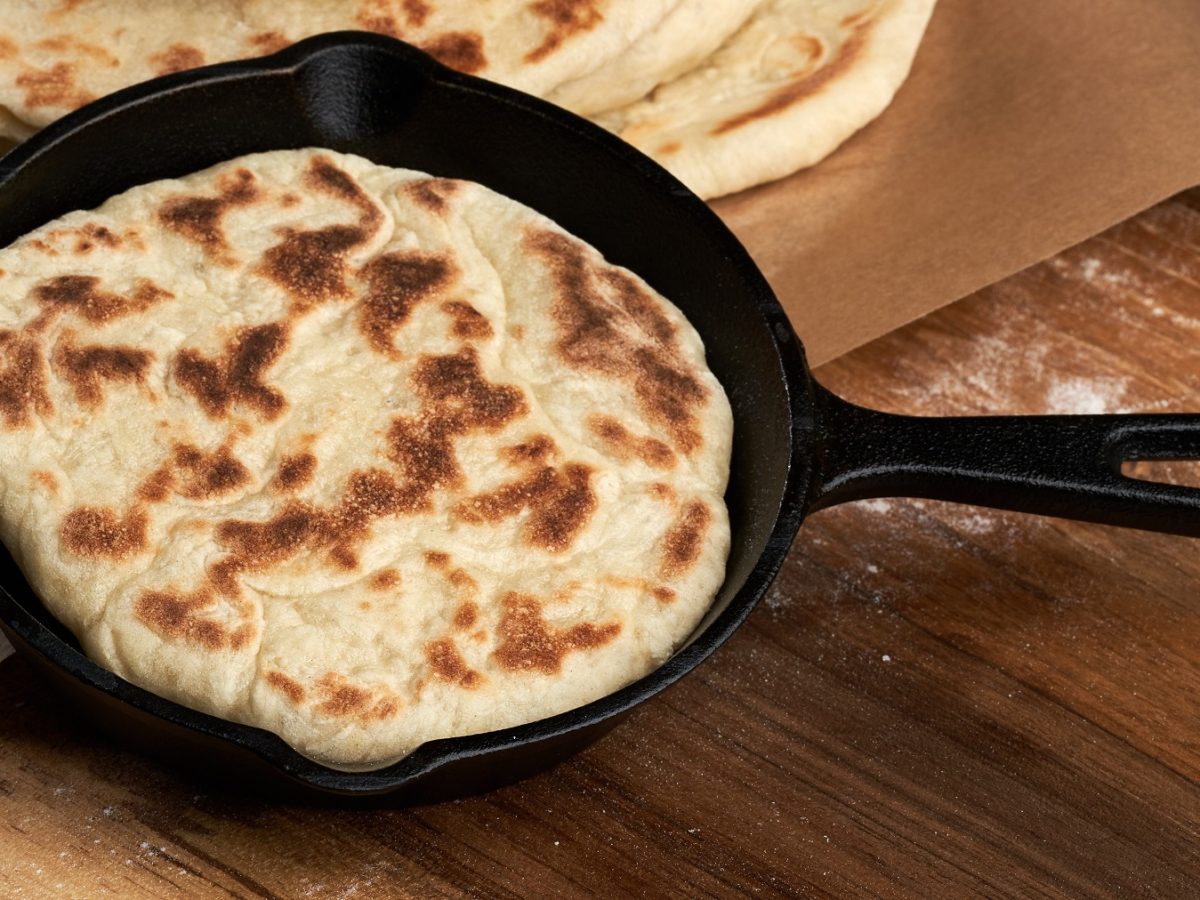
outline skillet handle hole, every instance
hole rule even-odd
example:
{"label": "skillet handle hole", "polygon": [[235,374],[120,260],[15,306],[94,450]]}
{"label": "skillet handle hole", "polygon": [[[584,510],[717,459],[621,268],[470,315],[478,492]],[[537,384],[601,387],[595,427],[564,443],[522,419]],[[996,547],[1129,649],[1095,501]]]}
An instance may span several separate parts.
{"label": "skillet handle hole", "polygon": [[1200,488],[1200,460],[1166,460],[1144,459],[1128,459],[1121,463],[1120,472],[1124,477],[1142,481],[1189,487]]}

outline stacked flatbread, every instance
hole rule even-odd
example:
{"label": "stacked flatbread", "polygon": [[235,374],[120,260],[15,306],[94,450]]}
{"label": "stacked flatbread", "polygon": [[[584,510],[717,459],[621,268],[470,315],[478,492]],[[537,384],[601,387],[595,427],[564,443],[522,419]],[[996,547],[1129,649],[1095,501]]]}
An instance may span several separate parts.
{"label": "stacked flatbread", "polygon": [[733,422],[725,394],[706,366],[700,339],[678,310],[629,271],[615,267],[539,214],[478,185],[381,167],[360,158],[308,149],[248,156],[188,177],[134,188],[93,211],[70,213],[0,251],[0,536],[44,601],[99,663],[137,684],[196,709],[273,730],[308,756],[344,768],[382,766],[430,739],[503,728],[558,713],[607,694],[658,666],[694,628],[722,583],[730,537],[724,500]]}
{"label": "stacked flatbread", "polygon": [[204,64],[273,52],[307,36],[332,30],[366,29],[415,43],[448,65],[543,96],[598,121],[658,160],[702,196],[713,197],[786,175],[820,160],[884,109],[906,77],[935,0],[488,0],[177,0],[167,5],[148,0],[30,0],[0,19],[0,134],[22,139],[37,128],[103,94],[147,78]]}

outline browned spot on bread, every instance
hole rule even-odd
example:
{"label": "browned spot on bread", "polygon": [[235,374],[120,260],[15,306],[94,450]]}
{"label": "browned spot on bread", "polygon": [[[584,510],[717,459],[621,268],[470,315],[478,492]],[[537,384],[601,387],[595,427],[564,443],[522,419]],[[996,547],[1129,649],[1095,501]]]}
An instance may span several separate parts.
{"label": "browned spot on bread", "polygon": [[24,90],[24,103],[28,108],[55,107],[72,110],[84,105],[95,99],[95,95],[76,86],[74,79],[75,67],[73,63],[59,62],[48,69],[25,68],[16,79],[16,85]]}
{"label": "browned spot on bread", "polygon": [[316,156],[311,159],[303,178],[303,183],[310,187],[324,192],[356,207],[373,222],[377,222],[380,217],[380,213],[373,202],[353,178],[346,172],[335,165],[328,157]]}
{"label": "browned spot on bread", "polygon": [[315,707],[318,712],[340,718],[355,718],[362,722],[379,721],[394,716],[400,709],[400,699],[385,688],[373,690],[351,684],[345,677],[333,672],[328,672],[316,682],[315,688],[322,702]]}
{"label": "browned spot on bread", "polygon": [[371,589],[377,591],[383,591],[393,589],[399,586],[401,582],[400,574],[394,568],[385,568],[374,573],[371,577],[368,583]]}
{"label": "browned spot on bread", "polygon": [[424,558],[426,565],[442,573],[446,579],[458,592],[460,597],[471,597],[476,595],[479,589],[476,580],[462,568],[450,568],[451,558],[449,554],[439,551],[425,551]]}
{"label": "browned spot on bread", "polygon": [[817,69],[804,71],[788,83],[773,92],[759,105],[722,121],[709,132],[714,136],[727,133],[757,120],[770,117],[817,93],[852,67],[864,48],[873,20],[854,25],[854,32],[838,49],[836,53]]}
{"label": "browned spot on bread", "polygon": [[509,330],[515,339],[519,340],[523,340],[524,334],[524,327],[519,324],[513,324]]}
{"label": "browned spot on bread", "polygon": [[557,448],[552,438],[544,434],[535,434],[518,444],[504,448],[500,452],[505,461],[512,465],[525,465],[537,463],[544,463],[557,453]]}
{"label": "browned spot on bread", "polygon": [[288,192],[281,195],[279,199],[280,204],[286,208],[294,207],[301,202],[301,198],[296,194]]}
{"label": "browned spot on bread", "polygon": [[453,621],[454,627],[459,630],[466,630],[474,626],[478,619],[478,607],[476,603],[470,601],[466,601],[459,605],[455,613]]}
{"label": "browned spot on bread", "polygon": [[391,459],[402,469],[403,481],[380,469],[354,472],[338,505],[328,508],[292,501],[268,521],[227,520],[218,524],[215,534],[230,554],[210,567],[210,576],[221,591],[237,594],[239,576],[243,571],[269,568],[300,554],[327,551],[326,560],[342,569],[356,568],[358,561],[353,548],[365,537],[373,521],[383,516],[406,515],[430,509],[432,492],[440,486],[460,478],[451,438],[475,430],[497,429],[525,410],[523,395],[516,387],[489,384],[482,376],[474,350],[467,348],[454,355],[421,358],[412,377],[413,388],[426,406],[422,415],[414,420],[396,419],[389,433]]}
{"label": "browned spot on bread", "polygon": [[300,308],[336,297],[344,297],[348,293],[345,281],[345,255],[363,241],[363,232],[356,227],[347,225],[335,225],[313,231],[285,231],[285,239],[267,251],[259,271],[278,284],[299,301]]}
{"label": "browned spot on bread", "polygon": [[65,516],[60,528],[60,539],[65,549],[76,556],[122,559],[143,551],[147,545],[148,517],[142,509],[135,507],[119,518],[112,508],[89,507],[84,506],[75,508]]}
{"label": "browned spot on bread", "polygon": [[372,260],[361,270],[360,275],[368,284],[368,291],[358,310],[358,327],[372,349],[384,354],[395,353],[393,342],[395,332],[407,321],[416,305],[443,290],[457,278],[457,271],[446,258],[419,252],[397,252],[382,255]]}
{"label": "browned spot on bread", "polygon": [[362,29],[395,38],[403,37],[400,26],[392,12],[392,5],[391,0],[366,0],[355,14],[355,21]]}
{"label": "browned spot on bread", "polygon": [[414,27],[420,27],[426,20],[432,11],[430,5],[424,0],[403,0],[403,7],[405,14],[407,24]]}
{"label": "browned spot on bread", "polygon": [[25,428],[32,423],[34,415],[45,416],[54,410],[48,391],[48,377],[46,363],[40,343],[32,336],[16,331],[5,329],[0,331],[0,411],[7,429]]}
{"label": "browned spot on bread", "polygon": [[527,594],[509,592],[501,599],[502,610],[499,628],[499,645],[492,655],[501,666],[510,671],[535,671],[547,674],[558,674],[566,656],[571,652],[595,649],[611,641],[622,630],[619,622],[613,622],[600,626],[590,623],[580,623],[560,631],[552,631],[542,616],[542,606],[536,598]]}
{"label": "browned spot on bread", "polygon": [[664,604],[672,602],[676,596],[675,591],[662,585],[656,585],[644,578],[629,578],[609,575],[601,578],[602,583],[621,589],[631,589],[652,596],[659,602]]}
{"label": "browned spot on bread", "polygon": [[540,0],[527,5],[530,12],[548,21],[549,26],[540,44],[524,56],[525,62],[534,63],[539,62],[558,50],[564,43],[574,36],[594,28],[604,19],[596,0]]}
{"label": "browned spot on bread", "polygon": [[347,716],[361,713],[370,702],[371,696],[369,691],[352,685],[334,673],[326,673],[318,683],[318,687],[324,699],[317,709],[326,714],[336,716]]}
{"label": "browned spot on bread", "polygon": [[146,477],[136,491],[137,498],[146,502],[155,503],[164,501],[170,494],[175,482],[173,467],[169,464],[164,464],[157,468]]}
{"label": "browned spot on bread", "polygon": [[0,36],[0,59],[7,59],[16,55],[18,51],[17,45],[11,40],[4,36]]}
{"label": "browned spot on bread", "polygon": [[294,43],[279,31],[272,30],[257,33],[250,38],[249,42],[259,55],[265,55],[277,52],[289,46]]}
{"label": "browned spot on bread", "polygon": [[487,62],[482,35],[477,32],[451,31],[439,35],[431,40],[420,45],[420,48],[440,62],[458,71],[468,74],[479,72],[487,66]]}
{"label": "browned spot on bread", "polygon": [[674,502],[676,495],[674,488],[668,484],[660,482],[648,484],[647,491],[658,500],[670,503]]}
{"label": "browned spot on bread", "polygon": [[450,571],[447,575],[448,580],[452,586],[459,590],[460,594],[475,595],[478,591],[478,584],[474,578],[467,572],[463,569],[457,568]]}
{"label": "browned spot on bread", "polygon": [[409,482],[425,491],[422,509],[426,508],[428,496],[437,488],[456,485],[462,480],[453,444],[454,437],[477,431],[497,431],[529,410],[521,390],[511,385],[495,385],[483,378],[475,348],[465,347],[456,354],[423,357],[415,368],[411,384],[423,403],[422,414],[414,418],[394,419],[388,434],[389,458],[400,467]]}
{"label": "browned spot on bread", "polygon": [[666,348],[672,348],[678,331],[666,314],[660,301],[652,295],[627,272],[618,269],[604,268],[598,272],[599,281],[607,287],[620,306],[637,324],[645,335]]}
{"label": "browned spot on bread", "polygon": [[284,456],[281,461],[273,483],[277,490],[286,491],[292,491],[304,486],[311,482],[316,469],[317,461],[316,456],[309,451]]}
{"label": "browned spot on bread", "polygon": [[488,319],[470,304],[462,301],[450,301],[442,304],[442,309],[452,317],[451,335],[465,341],[474,340],[484,340],[490,338],[494,335],[494,331]]}
{"label": "browned spot on bread", "polygon": [[440,178],[423,178],[405,183],[402,189],[412,201],[432,212],[441,215],[449,209],[448,199],[461,187],[461,182],[452,179]]}
{"label": "browned spot on bread", "polygon": [[188,196],[184,195],[167,198],[158,211],[157,218],[162,225],[199,245],[206,255],[224,265],[233,265],[234,261],[223,228],[223,218],[232,209],[251,205],[261,199],[261,192],[256,184],[254,174],[243,167],[223,175],[216,182],[217,193],[213,195]]}
{"label": "browned spot on bread", "polygon": [[64,34],[58,34],[42,39],[33,44],[34,48],[55,53],[72,53],[78,56],[84,55],[89,56],[98,62],[111,67],[117,67],[120,63],[119,59],[102,46],[80,40],[72,35]]}
{"label": "browned spot on bread", "polygon": [[151,55],[149,61],[155,73],[160,76],[198,67],[204,64],[205,60],[204,54],[197,48],[191,45],[176,42],[170,45],[162,51]]}
{"label": "browned spot on bread", "polygon": [[[55,242],[74,238],[73,250],[78,255],[85,255],[98,246],[113,249],[121,247],[125,239],[132,239],[137,235],[133,230],[127,231],[124,239],[107,227],[94,223],[86,223],[78,228],[55,229],[47,232],[46,237]],[[50,245],[42,242],[43,253],[52,250]]]}
{"label": "browned spot on bread", "polygon": [[83,275],[65,275],[50,279],[34,288],[33,295],[36,301],[46,307],[47,313],[54,314],[70,312],[81,317],[93,325],[102,325],[124,316],[141,312],[158,303],[175,296],[144,278],[137,282],[132,293],[125,295],[104,291],[99,288],[99,277]]}
{"label": "browned spot on bread", "polygon": [[298,705],[302,703],[306,696],[306,692],[300,683],[279,671],[271,671],[266,674],[266,681],[271,687],[284,694],[293,704]]}
{"label": "browned spot on bread", "polygon": [[426,658],[432,672],[440,679],[469,689],[478,686],[482,678],[479,672],[469,667],[450,639],[441,639],[426,644],[425,649]]}
{"label": "browned spot on bread", "polygon": [[247,622],[232,630],[221,621],[201,615],[202,611],[217,605],[217,598],[212,589],[206,586],[190,592],[173,589],[143,592],[135,603],[134,614],[150,629],[166,637],[183,640],[202,646],[210,650],[241,649],[249,642],[254,632],[254,626]]}
{"label": "browned spot on bread", "polygon": [[90,409],[98,407],[104,399],[102,382],[142,383],[153,358],[152,352],[127,346],[76,345],[73,332],[65,331],[55,349],[52,358],[52,365],[59,375],[70,385],[79,404]]}
{"label": "browned spot on bread", "polygon": [[56,477],[50,472],[43,470],[34,470],[32,473],[33,478],[39,482],[48,492],[54,495],[58,494],[59,485]]}
{"label": "browned spot on bread", "polygon": [[590,431],[605,444],[608,450],[619,460],[639,459],[650,466],[661,469],[670,469],[675,465],[676,459],[674,453],[667,444],[654,438],[635,435],[623,426],[617,419],[601,414],[592,414],[587,417],[587,425]]}
{"label": "browned spot on bread", "polygon": [[567,550],[595,509],[598,502],[590,485],[591,468],[577,463],[568,463],[560,469],[548,466],[537,467],[518,480],[506,484],[489,493],[477,495],[458,504],[453,510],[462,520],[473,523],[497,522],[529,509],[530,514],[522,529],[522,537],[527,544],[555,553]]}
{"label": "browned spot on bread", "polygon": [[267,521],[226,520],[219,523],[215,533],[219,542],[231,552],[210,569],[210,576],[223,593],[237,594],[237,577],[242,571],[268,569],[300,554],[327,551],[327,560],[337,568],[352,569],[359,563],[353,547],[367,535],[373,521],[381,517],[413,512],[420,495],[420,489],[400,487],[390,475],[377,469],[353,473],[339,503],[328,509],[293,500]]}
{"label": "browned spot on bread", "polygon": [[313,304],[350,295],[345,280],[347,269],[346,256],[350,251],[368,241],[381,225],[383,217],[377,206],[353,179],[325,157],[314,157],[303,177],[304,186],[337,198],[357,208],[359,213],[357,223],[353,225],[338,224],[309,231],[282,229],[283,240],[266,251],[257,272],[276,283],[292,296],[296,309],[302,311]]}
{"label": "browned spot on bread", "polygon": [[[702,445],[696,413],[708,399],[708,391],[698,379],[696,368],[682,359],[674,342],[674,327],[653,309],[653,298],[637,299],[642,293],[631,280],[588,257],[591,251],[575,239],[556,232],[531,230],[526,237],[526,247],[547,267],[557,289],[551,309],[557,332],[555,354],[570,368],[602,374],[629,383],[642,414],[668,431],[676,448],[688,455]],[[606,298],[600,287],[605,284],[617,296],[615,303]]]}
{"label": "browned spot on bread", "polygon": [[477,643],[481,643],[487,641],[488,634],[485,629],[479,629],[471,634],[470,638]]}
{"label": "browned spot on bread", "polygon": [[657,152],[664,155],[671,155],[677,153],[683,147],[679,141],[671,141],[663,144],[657,148]]}
{"label": "browned spot on bread", "polygon": [[492,384],[483,377],[476,351],[468,347],[449,355],[423,357],[415,369],[412,381],[416,392],[428,405],[435,406],[437,415],[445,421],[447,427],[458,433],[476,430],[497,430],[527,412],[527,405],[521,390],[513,386]]}
{"label": "browned spot on bread", "polygon": [[173,450],[173,462],[182,477],[176,489],[180,495],[190,499],[209,499],[232,492],[251,481],[251,474],[242,463],[234,457],[228,446],[222,446],[211,453],[189,444],[177,444]]}
{"label": "browned spot on bread", "polygon": [[700,554],[705,536],[713,515],[707,504],[699,500],[694,500],[686,504],[678,517],[665,534],[663,540],[660,570],[664,577],[676,577],[683,574],[694,565]]}
{"label": "browned spot on bread", "polygon": [[280,391],[263,383],[263,375],[287,347],[289,338],[286,326],[277,322],[240,329],[227,344],[221,357],[215,361],[190,348],[179,351],[173,365],[174,377],[183,389],[194,396],[206,414],[215,419],[226,417],[234,403],[247,406],[257,411],[265,420],[275,420],[286,406],[286,400]]}

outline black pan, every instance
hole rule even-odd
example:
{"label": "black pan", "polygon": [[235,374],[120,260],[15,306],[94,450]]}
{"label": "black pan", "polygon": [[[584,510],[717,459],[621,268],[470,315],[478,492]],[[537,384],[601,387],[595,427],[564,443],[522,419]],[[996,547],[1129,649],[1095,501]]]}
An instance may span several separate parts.
{"label": "black pan", "polygon": [[217,773],[293,797],[387,798],[397,802],[438,799],[488,789],[543,769],[599,738],[632,709],[691,671],[730,636],[766,591],[805,515],[830,505],[865,497],[918,496],[1200,536],[1200,491],[1124,478],[1118,469],[1125,458],[1193,458],[1200,449],[1200,415],[924,419],[894,416],[852,406],[822,389],[810,376],[801,345],[764,279],[742,247],[707,206],[651,161],[597,127],[539,100],[450,71],[400,42],[346,32],[306,40],[275,56],[179,73],[111,95],[54,124],[0,160],[0,246],[69,210],[90,207],[131,186],[191,172],[249,152],[316,145],[361,154],[379,163],[479,181],[540,211],[644,278],[683,310],[705,340],[710,366],[729,394],[736,422],[728,497],[733,544],[724,585],[688,643],[659,669],[616,693],[565,714],[505,731],[430,742],[396,765],[367,773],[344,773],[308,761],[267,732],[197,713],[135,687],[92,664],[34,595],[10,559],[0,560],[0,624],[19,652],[86,715],[123,740],[200,773]]}

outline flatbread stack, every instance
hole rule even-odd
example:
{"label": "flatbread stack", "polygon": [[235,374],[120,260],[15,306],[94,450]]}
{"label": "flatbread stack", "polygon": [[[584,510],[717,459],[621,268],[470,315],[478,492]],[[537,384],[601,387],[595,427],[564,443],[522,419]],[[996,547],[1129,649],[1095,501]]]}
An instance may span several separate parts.
{"label": "flatbread stack", "polygon": [[412,42],[450,66],[542,96],[598,121],[659,161],[701,196],[713,197],[774,179],[815,163],[884,110],[906,78],[935,0],[488,0],[181,0],[165,5],[146,0],[30,0],[0,19],[0,133],[20,140],[56,118],[110,91],[154,76],[210,63],[270,53],[312,34],[345,29],[371,30]]}
{"label": "flatbread stack", "polygon": [[504,728],[560,712],[603,696],[657,667],[696,626],[722,582],[730,538],[725,494],[733,421],[723,390],[706,366],[701,340],[677,309],[640,280],[533,211],[478,185],[378,166],[358,157],[305,149],[247,156],[188,177],[136,187],[92,211],[68,213],[0,251],[0,535],[38,594],[100,664],[150,690],[204,712],[269,729],[315,760],[350,770],[383,766],[431,739]]}

